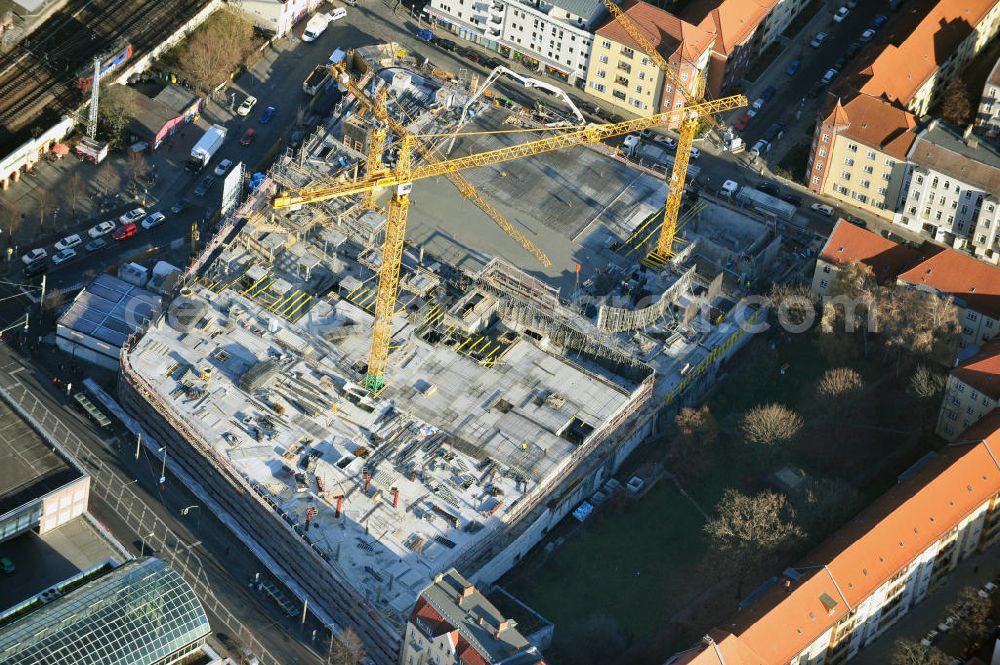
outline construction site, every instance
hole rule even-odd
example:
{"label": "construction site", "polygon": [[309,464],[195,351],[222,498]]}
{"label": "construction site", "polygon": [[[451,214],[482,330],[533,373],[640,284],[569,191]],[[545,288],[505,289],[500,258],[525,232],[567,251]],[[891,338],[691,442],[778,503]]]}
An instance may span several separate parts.
{"label": "construction site", "polygon": [[[189,268],[184,288],[122,349],[119,399],[211,508],[260,559],[298,609],[304,606],[335,634],[348,626],[358,631],[375,663],[395,663],[405,622],[419,593],[437,574],[454,566],[476,584],[490,584],[515,565],[553,526],[604,485],[634,448],[654,431],[657,414],[710,385],[720,364],[745,342],[747,325],[763,314],[743,298],[745,284],[793,266],[772,226],[709,197],[684,197],[665,253],[661,234],[668,189],[661,174],[635,168],[600,140],[566,138],[568,150],[535,150],[457,173],[479,154],[517,149],[540,136],[569,137],[573,130],[494,95],[478,95],[476,80],[448,80],[405,59],[392,44],[353,51],[339,72],[345,96],[334,115],[276,163]],[[417,180],[423,167],[464,158],[441,176]],[[450,150],[448,133],[470,116]]]}

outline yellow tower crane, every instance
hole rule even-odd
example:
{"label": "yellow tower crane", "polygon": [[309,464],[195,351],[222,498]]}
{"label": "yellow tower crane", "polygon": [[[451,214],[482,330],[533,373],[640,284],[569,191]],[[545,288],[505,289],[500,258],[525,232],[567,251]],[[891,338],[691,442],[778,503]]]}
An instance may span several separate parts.
{"label": "yellow tower crane", "polygon": [[[370,135],[366,174],[370,174],[379,170],[382,166],[382,152],[387,134],[386,127],[401,138],[409,134],[404,124],[399,122],[389,114],[386,107],[388,92],[387,86],[381,86],[374,99],[365,92],[350,75],[343,63],[331,64],[329,69],[334,80],[342,85],[361,103],[370,109],[376,119],[375,129]],[[445,175],[463,195],[484,212],[506,233],[530,253],[545,267],[551,267],[551,261],[537,245],[526,235],[510,223],[501,212],[484,199],[469,181],[459,173],[450,173]],[[439,162],[444,156],[432,147],[417,142],[412,145],[427,163]],[[363,203],[365,209],[375,208],[375,191],[365,192]]]}
{"label": "yellow tower crane", "polygon": [[[663,220],[655,249],[649,257],[650,262],[661,265],[673,255],[673,245],[693,142],[702,117],[710,120],[715,111],[705,110],[699,99],[703,91],[703,85],[699,78],[698,89],[693,98],[689,95],[686,82],[680,80],[649,38],[613,0],[602,0],[603,4],[618,23],[639,45],[642,51],[655,63],[669,83],[681,92],[687,103],[682,109],[685,113],[678,125],[679,136],[673,166],[668,184],[668,191],[664,209]],[[745,97],[743,103],[729,108],[747,106]]]}
{"label": "yellow tower crane", "polygon": [[412,166],[411,157],[417,136],[407,133],[402,137],[399,158],[395,172],[373,173],[355,181],[279,193],[272,201],[273,208],[282,208],[366,193],[375,189],[393,188],[393,195],[390,201],[382,253],[372,341],[365,384],[370,391],[379,392],[384,386],[391,334],[391,320],[395,305],[410,192],[413,181],[456,173],[465,169],[494,165],[565,148],[596,142],[663,124],[682,120],[690,115],[718,113],[746,105],[746,98],[742,94],[615,124],[594,125],[536,140],[448,160]]}

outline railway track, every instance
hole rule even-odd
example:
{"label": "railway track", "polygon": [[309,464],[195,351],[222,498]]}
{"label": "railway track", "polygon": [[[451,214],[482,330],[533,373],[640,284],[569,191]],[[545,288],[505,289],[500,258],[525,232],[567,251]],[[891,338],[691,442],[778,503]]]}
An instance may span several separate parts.
{"label": "railway track", "polygon": [[85,96],[75,85],[77,72],[91,63],[93,58],[119,43],[132,42],[135,53],[132,58],[141,56],[206,4],[209,0],[87,0],[83,4],[55,16],[44,24],[27,40],[0,60],[0,154],[14,148],[26,135],[33,125],[77,109]]}

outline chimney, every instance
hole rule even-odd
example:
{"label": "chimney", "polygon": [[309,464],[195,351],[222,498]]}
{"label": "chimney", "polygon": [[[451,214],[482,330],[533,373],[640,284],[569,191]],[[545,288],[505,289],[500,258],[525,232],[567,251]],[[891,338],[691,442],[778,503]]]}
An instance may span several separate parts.
{"label": "chimney", "polygon": [[972,133],[975,125],[969,124],[963,132],[962,137],[964,140],[968,140]]}
{"label": "chimney", "polygon": [[440,572],[434,576],[434,581],[437,585],[438,584],[442,582],[444,578],[444,574]]}
{"label": "chimney", "polygon": [[364,493],[367,495],[369,492],[371,481],[371,476],[368,471],[364,471],[363,473],[364,489]]}
{"label": "chimney", "polygon": [[472,595],[475,590],[475,586],[471,583],[467,582],[464,586],[461,592],[461,597],[466,598]]}
{"label": "chimney", "polygon": [[477,617],[477,622],[479,626],[483,626],[485,623],[485,618],[482,614]]}
{"label": "chimney", "polygon": [[500,621],[494,633],[495,638],[499,639],[502,633],[507,630],[510,626],[510,621],[507,619],[503,619],[505,620]]}

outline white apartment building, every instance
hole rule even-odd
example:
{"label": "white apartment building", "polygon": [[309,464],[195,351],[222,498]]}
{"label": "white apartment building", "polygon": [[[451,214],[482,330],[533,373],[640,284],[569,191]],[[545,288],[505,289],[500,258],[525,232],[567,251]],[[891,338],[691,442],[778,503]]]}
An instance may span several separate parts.
{"label": "white apartment building", "polygon": [[264,30],[272,32],[278,37],[282,37],[290,33],[295,25],[308,14],[315,11],[320,4],[320,0],[241,0],[240,8],[253,18],[255,24]]}
{"label": "white apartment building", "polygon": [[939,435],[949,441],[954,441],[959,433],[978,422],[989,414],[1000,405],[1000,342],[990,342],[984,344],[977,353],[959,363],[949,374],[945,389],[936,429]]}
{"label": "white apartment building", "polygon": [[601,0],[559,0],[531,2],[519,0],[431,0],[425,10],[440,26],[464,39],[481,45],[534,69],[571,83],[581,82],[585,75],[593,39],[592,28],[605,12]]}
{"label": "white apartment building", "polygon": [[907,156],[909,164],[902,189],[904,193],[892,220],[911,231],[921,233],[955,248],[968,250],[978,258],[996,264],[1000,259],[1000,245],[997,238],[1000,224],[1000,153],[971,134],[971,127],[962,135],[935,119],[917,137]]}
{"label": "white apartment building", "polygon": [[762,51],[779,38],[791,22],[805,6],[809,5],[809,0],[765,0],[760,2],[763,6],[773,5],[759,29],[760,33],[760,41],[758,49]]}
{"label": "white apartment building", "polygon": [[998,59],[985,83],[977,113],[976,124],[981,127],[987,136],[994,137],[1000,135],[1000,59]]}

